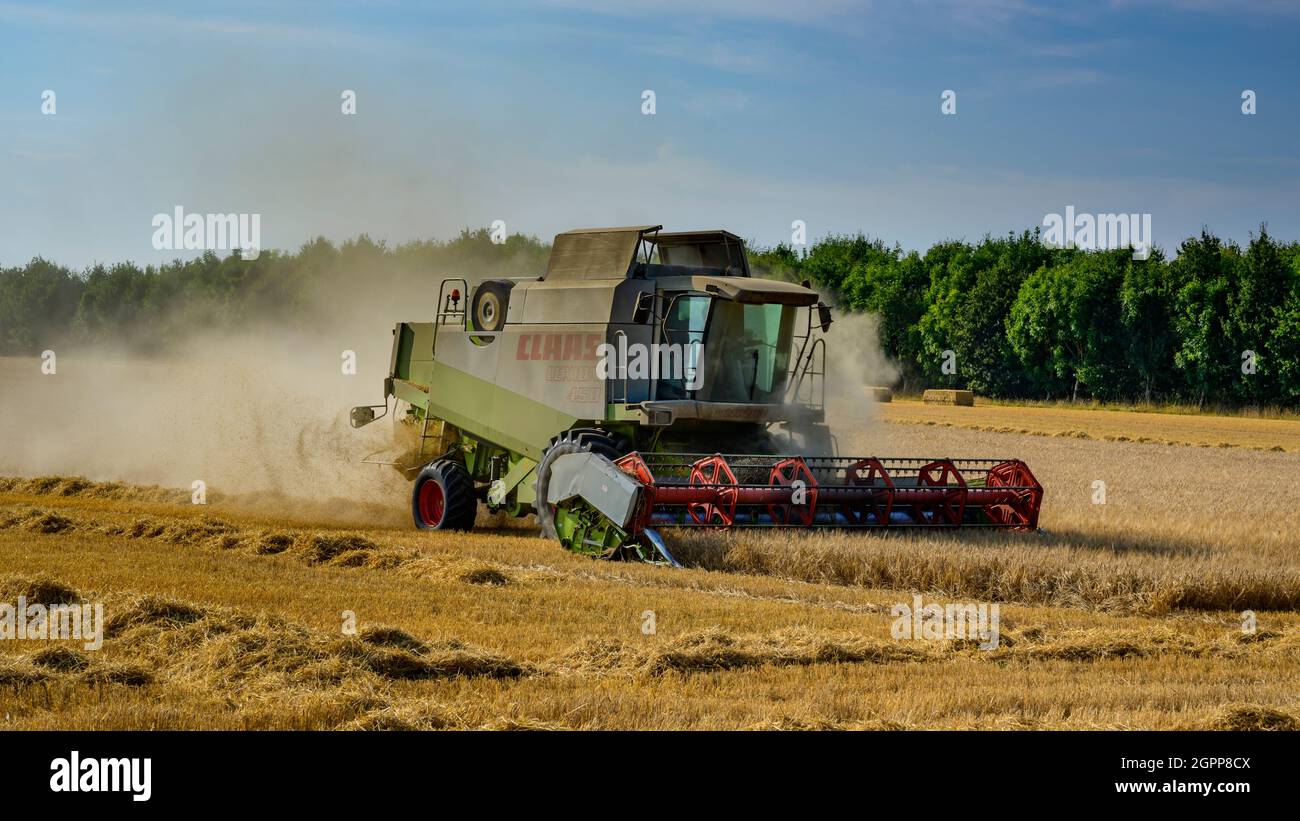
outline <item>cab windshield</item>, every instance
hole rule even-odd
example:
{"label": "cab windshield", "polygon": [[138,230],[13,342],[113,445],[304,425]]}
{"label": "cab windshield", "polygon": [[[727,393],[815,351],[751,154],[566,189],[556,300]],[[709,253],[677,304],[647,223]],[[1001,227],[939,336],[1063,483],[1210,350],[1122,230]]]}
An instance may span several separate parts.
{"label": "cab windshield", "polygon": [[673,343],[683,351],[684,366],[681,373],[661,373],[656,398],[663,399],[693,398],[703,401],[748,403],[780,403],[784,400],[795,315],[795,307],[776,304],[745,304],[699,295],[682,295],[674,300],[664,323],[665,342]]}

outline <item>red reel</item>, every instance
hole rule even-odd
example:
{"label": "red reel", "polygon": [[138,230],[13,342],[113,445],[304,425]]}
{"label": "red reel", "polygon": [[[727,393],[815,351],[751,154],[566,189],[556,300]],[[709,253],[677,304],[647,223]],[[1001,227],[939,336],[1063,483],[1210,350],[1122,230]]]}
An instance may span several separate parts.
{"label": "red reel", "polygon": [[614,464],[625,472],[633,476],[644,485],[653,486],[655,482],[653,475],[639,452],[632,452],[616,460]]}
{"label": "red reel", "polygon": [[1020,488],[1015,492],[1016,503],[989,505],[986,510],[988,517],[997,524],[1028,529],[1036,528],[1042,490],[1036,479],[1025,464],[1017,460],[1011,460],[997,465],[989,470],[986,479],[986,487],[1009,487]]}
{"label": "red reel", "polygon": [[864,508],[846,504],[842,506],[845,517],[853,524],[865,525],[869,514],[873,516],[877,525],[886,526],[890,525],[894,496],[894,483],[882,463],[873,457],[858,461],[846,468],[846,480],[851,485],[876,489],[871,498],[863,503]]}
{"label": "red reel", "polygon": [[962,524],[967,493],[965,480],[951,460],[939,460],[922,466],[918,471],[917,488],[941,488],[945,490],[929,493],[913,504],[918,523],[941,524],[958,526]]}
{"label": "red reel", "polygon": [[791,457],[776,463],[771,470],[769,481],[773,486],[795,486],[795,482],[802,482],[803,500],[801,504],[794,500],[798,490],[792,490],[791,503],[773,504],[768,505],[768,512],[774,521],[783,524],[797,524],[808,526],[812,524],[815,517],[817,498],[817,482],[812,472],[802,457]]}
{"label": "red reel", "polygon": [[687,504],[688,513],[697,524],[727,527],[733,525],[737,496],[737,478],[722,454],[716,454],[699,460],[692,465],[689,482],[693,486],[703,486],[709,488],[709,501],[692,501]]}

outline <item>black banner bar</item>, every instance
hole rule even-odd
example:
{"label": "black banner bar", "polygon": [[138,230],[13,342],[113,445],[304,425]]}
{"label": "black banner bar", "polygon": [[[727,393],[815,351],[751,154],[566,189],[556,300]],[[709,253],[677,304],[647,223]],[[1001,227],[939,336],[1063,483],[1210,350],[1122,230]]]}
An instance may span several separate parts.
{"label": "black banner bar", "polygon": [[5,799],[21,798],[49,811],[110,806],[116,811],[279,805],[296,810],[336,807],[339,801],[368,801],[388,813],[403,806],[430,808],[449,796],[498,802],[552,801],[570,791],[574,800],[665,802],[687,788],[694,806],[728,806],[780,796],[816,803],[847,791],[859,796],[909,798],[970,807],[1040,797],[1058,806],[1124,805],[1194,799],[1206,807],[1236,807],[1257,797],[1275,802],[1294,794],[1294,733],[957,732],[893,733],[359,733],[226,732],[178,733],[13,732],[0,735],[6,750],[3,783]]}

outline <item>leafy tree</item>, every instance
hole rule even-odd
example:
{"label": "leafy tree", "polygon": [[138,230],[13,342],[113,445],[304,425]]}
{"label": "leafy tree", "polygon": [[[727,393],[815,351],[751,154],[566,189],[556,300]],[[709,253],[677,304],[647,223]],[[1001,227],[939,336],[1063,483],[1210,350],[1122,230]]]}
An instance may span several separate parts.
{"label": "leafy tree", "polygon": [[[927,309],[919,322],[926,376],[952,386],[963,386],[990,396],[1018,395],[1028,385],[1006,333],[1006,321],[1018,291],[1031,272],[1050,262],[1052,251],[1041,244],[1037,231],[995,240],[988,238],[973,248],[963,243],[939,245],[934,259],[925,256],[931,274]],[[945,350],[952,350],[957,356],[957,374],[953,376],[941,373]]]}
{"label": "leafy tree", "polygon": [[1235,245],[1226,245],[1204,229],[1199,239],[1188,239],[1182,244],[1178,257],[1170,266],[1171,279],[1177,290],[1173,313],[1173,323],[1179,343],[1174,359],[1176,367],[1183,372],[1186,396],[1200,406],[1207,401],[1225,401],[1233,395],[1233,382],[1241,361],[1233,343],[1229,306],[1230,293],[1234,289],[1239,253]]}
{"label": "leafy tree", "polygon": [[1129,355],[1129,336],[1122,318],[1121,291],[1131,250],[1122,250],[1070,255],[1067,261],[1052,268],[1042,267],[1022,286],[1007,322],[1007,334],[1019,360],[1029,368],[1039,384],[1055,389],[1068,382],[1071,399],[1077,399],[1081,388],[1094,397],[1112,399],[1128,395],[1137,374]]}
{"label": "leafy tree", "polygon": [[1082,354],[1071,348],[1067,299],[1069,295],[1062,283],[1066,266],[1051,268],[1043,266],[1028,277],[1021,287],[1007,318],[1008,339],[1023,368],[1024,376],[1034,394],[1049,400],[1072,394],[1074,364]]}
{"label": "leafy tree", "polygon": [[801,272],[817,286],[839,294],[844,292],[846,279],[856,264],[877,259],[890,253],[881,240],[872,240],[859,233],[855,236],[830,236],[818,242],[809,250],[800,267]]}
{"label": "leafy tree", "polygon": [[23,268],[13,268],[0,271],[0,352],[35,354],[60,342],[68,336],[69,326],[75,314],[82,283],[67,269],[40,258],[36,258]]}
{"label": "leafy tree", "polygon": [[1269,360],[1277,386],[1277,401],[1284,406],[1295,407],[1300,404],[1300,295],[1293,291],[1278,316],[1277,323],[1271,333],[1269,348]]}
{"label": "leafy tree", "polygon": [[1120,292],[1120,315],[1127,341],[1128,358],[1134,369],[1144,401],[1150,402],[1156,394],[1172,392],[1173,357],[1176,340],[1173,325],[1173,308],[1175,293],[1171,285],[1167,264],[1160,249],[1153,249],[1146,260],[1126,260]]}
{"label": "leafy tree", "polygon": [[1253,404],[1278,399],[1283,392],[1278,381],[1279,362],[1274,355],[1286,347],[1286,341],[1275,336],[1284,305],[1293,290],[1295,275],[1281,248],[1269,235],[1263,225],[1259,234],[1253,237],[1237,266],[1236,286],[1228,293],[1230,331],[1239,355],[1248,349],[1257,353],[1256,374],[1243,374],[1238,382],[1238,397]]}

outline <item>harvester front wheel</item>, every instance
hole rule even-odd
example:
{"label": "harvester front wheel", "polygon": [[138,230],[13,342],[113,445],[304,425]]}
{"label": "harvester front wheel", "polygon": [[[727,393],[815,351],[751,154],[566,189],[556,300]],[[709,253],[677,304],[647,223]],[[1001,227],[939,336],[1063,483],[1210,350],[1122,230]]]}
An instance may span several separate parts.
{"label": "harvester front wheel", "polygon": [[423,530],[469,530],[473,527],[477,511],[477,501],[472,478],[466,469],[458,463],[447,459],[439,459],[425,466],[417,477],[413,488],[412,503],[413,519],[417,528]]}
{"label": "harvester front wheel", "polygon": [[627,449],[622,440],[598,429],[574,429],[563,433],[551,442],[537,468],[536,493],[536,515],[544,538],[563,541],[556,526],[556,510],[547,502],[552,462],[561,455],[586,451],[593,452],[613,461],[623,455]]}

